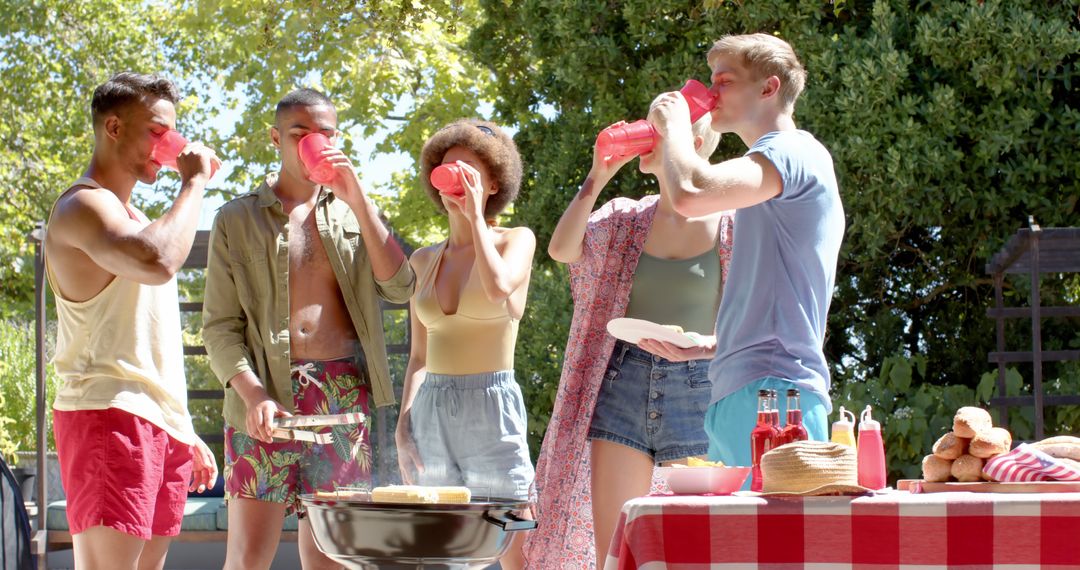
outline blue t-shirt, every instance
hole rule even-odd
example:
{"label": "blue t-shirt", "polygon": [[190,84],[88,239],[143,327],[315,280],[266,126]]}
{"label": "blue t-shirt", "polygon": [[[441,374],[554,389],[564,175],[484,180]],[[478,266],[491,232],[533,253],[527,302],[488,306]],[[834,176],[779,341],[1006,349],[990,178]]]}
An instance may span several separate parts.
{"label": "blue t-shirt", "polygon": [[717,352],[709,371],[713,403],[759,379],[770,376],[790,380],[803,389],[819,394],[832,411],[829,395],[830,376],[823,352],[827,315],[834,287],[837,261],[846,223],[830,152],[809,133],[801,130],[775,131],[762,136],[746,153],[759,153],[774,165],[782,178],[782,193],[768,201],[736,211],[733,256],[716,324]]}

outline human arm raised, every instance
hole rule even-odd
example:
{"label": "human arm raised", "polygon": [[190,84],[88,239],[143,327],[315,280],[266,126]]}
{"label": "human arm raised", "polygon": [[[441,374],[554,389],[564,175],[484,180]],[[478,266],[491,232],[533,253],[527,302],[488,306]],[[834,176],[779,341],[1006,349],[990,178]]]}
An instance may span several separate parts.
{"label": "human arm raised", "polygon": [[672,92],[660,96],[653,102],[648,118],[660,136],[656,151],[666,166],[663,171],[675,210],[683,216],[699,217],[725,210],[731,210],[753,206],[780,195],[782,191],[782,180],[776,167],[759,152],[714,164],[699,156],[693,149],[688,106],[680,93]]}
{"label": "human arm raised", "polygon": [[396,275],[408,261],[397,242],[393,238],[389,230],[379,218],[377,208],[367,196],[350,160],[340,149],[330,148],[323,150],[321,159],[333,166],[337,175],[328,185],[337,197],[345,201],[351,208],[360,225],[361,235],[370,261],[374,278],[378,281],[388,281]]}
{"label": "human arm raised", "polygon": [[199,143],[190,143],[180,154],[177,160],[182,182],[180,190],[170,209],[160,218],[147,225],[131,218],[124,204],[110,191],[77,191],[58,205],[49,231],[57,244],[82,251],[97,265],[109,273],[122,278],[149,285],[159,285],[170,281],[188,257],[198,224],[204,190],[214,166],[221,163],[211,150]]}
{"label": "human arm raised", "polygon": [[572,263],[580,259],[583,253],[583,245],[589,216],[601,191],[620,168],[635,157],[621,157],[603,156],[594,143],[592,167],[585,180],[561,217],[553,233],[548,246],[548,253],[551,258],[561,263]]}
{"label": "human arm raised", "polygon": [[514,228],[508,231],[505,245],[501,251],[496,247],[494,230],[486,223],[481,205],[484,190],[481,185],[479,172],[469,164],[457,160],[457,164],[461,169],[461,177],[465,192],[463,197],[450,199],[451,207],[460,208],[469,222],[476,251],[475,264],[482,287],[489,301],[496,303],[504,302],[527,282],[530,275],[536,242],[535,237],[531,230],[524,227]]}

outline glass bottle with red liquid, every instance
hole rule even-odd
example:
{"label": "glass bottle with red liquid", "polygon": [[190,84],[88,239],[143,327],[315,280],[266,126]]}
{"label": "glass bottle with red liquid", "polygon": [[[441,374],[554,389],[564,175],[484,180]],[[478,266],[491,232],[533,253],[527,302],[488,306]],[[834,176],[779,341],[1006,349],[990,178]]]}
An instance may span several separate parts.
{"label": "glass bottle with red liquid", "polygon": [[[774,389],[769,389],[770,402],[769,403],[770,417],[772,424],[777,430],[778,436],[783,427],[778,406],[778,392]],[[774,448],[779,445],[778,440],[775,440],[773,446]]]}
{"label": "glass bottle with red liquid", "polygon": [[770,390],[761,389],[758,394],[757,423],[751,433],[752,473],[751,491],[761,491],[763,482],[760,465],[762,456],[776,446],[779,434],[779,430],[775,423],[774,412],[771,408],[771,397]]}
{"label": "glass bottle with red liquid", "polygon": [[799,391],[796,389],[788,389],[786,395],[786,408],[787,412],[786,425],[780,432],[778,446],[797,441],[804,441],[808,440],[808,433],[803,424],[800,404]]}

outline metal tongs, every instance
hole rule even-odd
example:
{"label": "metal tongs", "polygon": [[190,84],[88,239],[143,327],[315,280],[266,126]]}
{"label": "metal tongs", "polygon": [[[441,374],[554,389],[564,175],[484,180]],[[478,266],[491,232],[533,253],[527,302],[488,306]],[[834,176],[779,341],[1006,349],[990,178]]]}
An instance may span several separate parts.
{"label": "metal tongs", "polygon": [[366,422],[366,416],[362,411],[342,414],[295,416],[275,419],[271,434],[274,438],[297,441],[302,441],[320,444],[328,444],[334,441],[332,432],[319,433],[312,431],[293,428],[330,426],[359,424]]}

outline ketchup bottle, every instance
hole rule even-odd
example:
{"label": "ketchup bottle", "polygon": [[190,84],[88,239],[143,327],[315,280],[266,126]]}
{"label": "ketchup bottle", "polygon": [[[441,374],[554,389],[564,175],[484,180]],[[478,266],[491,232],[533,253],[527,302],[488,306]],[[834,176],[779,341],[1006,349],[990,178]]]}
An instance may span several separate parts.
{"label": "ketchup bottle", "polygon": [[871,406],[867,405],[861,414],[858,435],[857,453],[858,459],[858,485],[874,490],[878,490],[886,487],[886,464],[880,424],[871,417]]}

